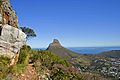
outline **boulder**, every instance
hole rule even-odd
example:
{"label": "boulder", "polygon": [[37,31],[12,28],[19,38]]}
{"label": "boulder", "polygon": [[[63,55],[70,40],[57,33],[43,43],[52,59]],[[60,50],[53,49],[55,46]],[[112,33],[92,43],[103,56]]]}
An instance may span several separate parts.
{"label": "boulder", "polygon": [[3,30],[1,30],[0,41],[0,55],[3,55],[11,58],[15,56],[18,51],[20,50],[23,45],[25,45],[26,41],[26,35],[23,31],[22,33],[22,30],[19,29],[12,26],[5,24],[7,25],[3,25],[1,29]]}

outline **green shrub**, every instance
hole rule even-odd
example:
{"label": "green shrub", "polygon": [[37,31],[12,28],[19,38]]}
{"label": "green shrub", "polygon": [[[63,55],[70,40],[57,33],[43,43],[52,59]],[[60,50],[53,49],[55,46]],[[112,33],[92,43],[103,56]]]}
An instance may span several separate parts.
{"label": "green shrub", "polygon": [[0,7],[2,4],[2,0],[0,0]]}
{"label": "green shrub", "polygon": [[10,68],[10,72],[13,74],[19,75],[20,74],[26,69],[26,65],[22,64],[16,64],[15,66],[11,66]]}
{"label": "green shrub", "polygon": [[31,51],[31,50],[30,46],[24,45],[21,49],[19,54],[18,63],[18,64],[22,64],[27,65],[29,61],[29,54]]}
{"label": "green shrub", "polygon": [[59,57],[53,53],[49,52],[50,51],[35,50],[34,49],[33,54],[30,58],[32,62],[33,62],[37,72],[38,72],[39,75],[44,74],[45,70],[47,74],[47,71],[49,71],[50,75],[49,77],[53,80],[82,80],[80,74],[79,70],[75,68],[72,68],[71,64],[66,60]]}
{"label": "green shrub", "polygon": [[78,69],[70,66],[68,67],[65,66],[61,64],[57,64],[53,65],[51,72],[50,78],[54,80],[83,80],[81,75]]}
{"label": "green shrub", "polygon": [[9,67],[10,59],[6,57],[2,56],[0,58],[0,80],[5,78],[9,73]]}
{"label": "green shrub", "polygon": [[30,46],[25,45],[25,46],[22,47],[20,51],[18,60],[17,64],[13,66],[9,66],[10,62],[10,59],[6,57],[2,56],[0,58],[0,80],[4,79],[9,76],[9,74],[15,75],[14,74],[16,75],[17,74],[23,73],[21,72],[25,71],[26,67],[27,66],[29,62],[29,58],[31,51],[31,50]]}
{"label": "green shrub", "polygon": [[19,74],[23,72],[24,70],[25,72],[26,66],[27,66],[29,62],[29,58],[31,50],[31,47],[26,45],[24,45],[21,49],[19,55],[18,61],[16,65],[12,66],[11,71],[13,73]]}
{"label": "green shrub", "polygon": [[41,51],[37,50],[39,51],[35,51],[34,50],[33,55],[31,58],[32,62],[38,61],[39,60],[43,66],[44,66],[48,67],[54,65],[52,64],[57,64],[57,63],[66,65],[67,67],[69,64],[66,60],[62,59],[54,54],[48,51]]}

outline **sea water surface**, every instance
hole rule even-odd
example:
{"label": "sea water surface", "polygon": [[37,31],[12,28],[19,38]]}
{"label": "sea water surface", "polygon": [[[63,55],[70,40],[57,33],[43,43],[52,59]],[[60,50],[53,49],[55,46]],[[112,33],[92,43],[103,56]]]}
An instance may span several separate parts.
{"label": "sea water surface", "polygon": [[[120,50],[120,46],[118,47],[68,47],[68,49],[74,51],[72,52],[76,52],[82,54],[97,54],[108,51],[116,50]],[[34,48],[32,49],[36,49],[39,50],[37,49],[41,50],[45,50],[47,48]]]}
{"label": "sea water surface", "polygon": [[120,50],[120,47],[69,47],[71,48],[67,48],[75,52],[83,54],[96,54],[108,51],[116,50]]}

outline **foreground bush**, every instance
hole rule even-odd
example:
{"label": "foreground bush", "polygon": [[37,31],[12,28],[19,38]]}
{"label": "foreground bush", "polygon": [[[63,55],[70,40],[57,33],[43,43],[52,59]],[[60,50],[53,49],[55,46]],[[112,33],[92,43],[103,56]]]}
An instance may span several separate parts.
{"label": "foreground bush", "polygon": [[20,55],[19,53],[18,63],[17,61],[16,65],[12,66],[8,65],[10,64],[10,59],[6,57],[2,56],[0,58],[0,80],[6,79],[4,80],[13,79],[14,76],[12,75],[17,75],[18,73],[18,75],[24,71],[25,71],[27,65],[29,61],[29,54],[31,49],[29,48],[31,47],[24,45],[26,46],[23,46],[21,50],[20,51]]}
{"label": "foreground bush", "polygon": [[80,75],[80,71],[76,68],[75,68],[67,61],[66,60],[59,57],[55,55],[55,54],[48,51],[45,51],[35,50],[34,49],[33,54],[30,59],[31,59],[31,60],[33,63],[35,67],[37,72],[38,72],[39,75],[46,73],[49,73],[49,76],[48,77],[53,80],[82,80],[81,76]]}
{"label": "foreground bush", "polygon": [[[77,67],[76,69],[71,63],[66,60],[59,57],[53,53],[49,52],[50,51],[37,50],[33,50],[28,46],[23,46],[23,47],[20,51],[20,52],[17,64],[15,65],[10,67],[10,65],[9,67],[10,61],[11,60],[6,57],[1,56],[0,59],[0,80],[16,80],[15,77],[20,75],[21,74],[25,72],[23,71],[25,71],[28,64],[33,64],[33,66],[35,69],[38,75],[37,76],[37,80],[44,80],[44,78],[55,80],[109,80],[103,78],[99,75],[88,73],[80,73],[80,72]],[[44,77],[45,76],[47,77]]]}
{"label": "foreground bush", "polygon": [[9,73],[9,67],[10,59],[6,57],[2,56],[0,58],[0,80],[6,77]]}

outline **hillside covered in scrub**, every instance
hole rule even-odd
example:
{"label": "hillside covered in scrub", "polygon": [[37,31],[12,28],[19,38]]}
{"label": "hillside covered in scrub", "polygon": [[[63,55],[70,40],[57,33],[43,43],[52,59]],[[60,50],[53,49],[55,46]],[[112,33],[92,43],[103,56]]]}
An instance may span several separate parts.
{"label": "hillside covered in scrub", "polygon": [[[46,50],[36,50],[31,48],[27,43],[28,40],[32,38],[37,36],[34,30],[28,27],[23,27],[19,26],[18,19],[18,18],[15,11],[14,11],[10,2],[10,0],[0,0],[0,80],[116,80],[120,79],[120,50],[115,50],[107,52],[104,52],[100,54],[79,54],[64,47],[59,41],[60,40],[55,39],[50,44]],[[33,13],[38,13],[38,9],[35,8],[36,12],[32,11],[33,12],[28,12],[30,13],[35,12]],[[42,46],[37,41],[35,45],[39,45]],[[72,35],[69,36],[74,36],[73,34],[75,30],[72,30]],[[49,29],[45,27],[45,31],[50,32],[46,30]],[[27,14],[29,18],[32,16]],[[34,21],[30,21],[33,22],[37,22],[36,20]],[[88,32],[90,31],[84,31],[86,32],[84,33]],[[20,5],[19,9],[22,6]],[[36,16],[38,17],[40,14]],[[53,30],[49,28],[51,31]],[[38,33],[40,32],[42,33],[40,30]],[[50,15],[49,13],[50,17],[52,14]],[[50,21],[52,21],[51,18]],[[68,28],[65,29],[68,30]],[[44,44],[48,42],[43,43]],[[47,16],[46,14],[45,17]],[[39,28],[38,26],[37,29]]]}
{"label": "hillside covered in scrub", "polygon": [[48,51],[38,50],[33,50],[28,46],[24,46],[20,51],[20,56],[19,54],[18,62],[13,66],[9,66],[10,60],[8,58],[4,57],[1,56],[0,59],[0,80],[6,79],[6,80],[10,79],[11,80],[42,80],[46,79],[51,80],[108,80],[103,78],[100,75],[96,74],[89,73],[85,73],[81,72],[78,68],[76,68],[69,62],[63,58],[61,58],[56,55],[55,54]]}

